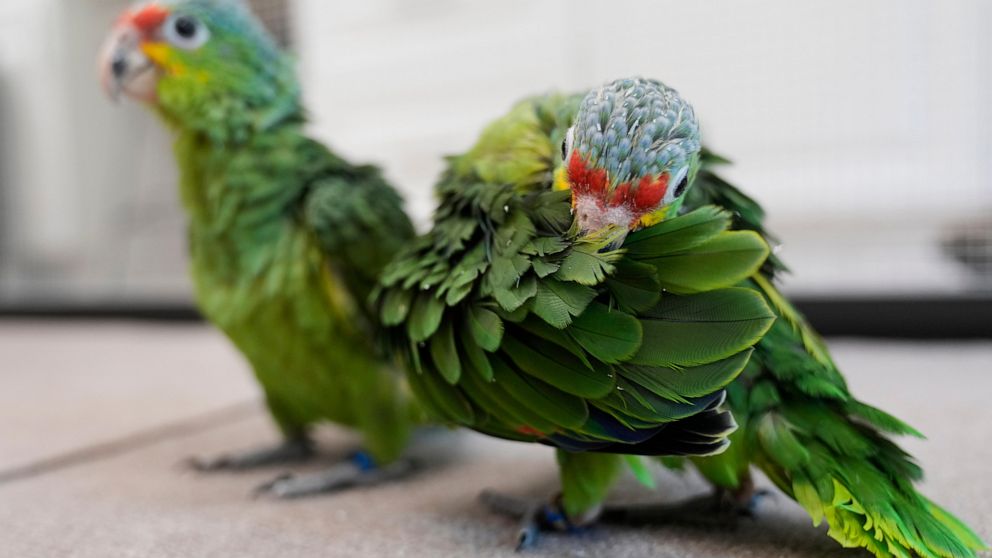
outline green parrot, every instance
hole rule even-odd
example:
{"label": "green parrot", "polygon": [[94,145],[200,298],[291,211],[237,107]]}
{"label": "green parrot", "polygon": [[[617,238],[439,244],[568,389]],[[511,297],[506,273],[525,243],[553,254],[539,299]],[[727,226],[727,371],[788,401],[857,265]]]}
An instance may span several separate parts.
{"label": "green parrot", "polygon": [[[526,99],[489,126],[468,153],[451,158],[437,188],[441,200],[431,229],[383,271],[379,314],[398,350],[406,356],[410,384],[426,408],[440,419],[504,439],[541,443],[556,448],[563,492],[549,504],[528,504],[495,494],[487,497],[491,506],[523,517],[520,544],[532,544],[540,529],[580,527],[596,519],[608,490],[625,463],[649,486],[652,480],[639,456],[686,456],[719,491],[717,501],[734,516],[748,508],[755,496],[750,466],[757,466],[809,512],[815,523],[827,520],[831,536],[847,547],[864,547],[879,556],[969,557],[985,545],[966,525],[913,489],[922,471],[885,434],[915,434],[915,430],[893,417],[852,397],[820,338],[772,284],[783,264],[768,252],[761,207],[711,170],[720,159],[702,149],[694,110],[676,92],[655,80],[621,79],[581,95],[551,95]],[[727,516],[726,510],[707,506],[705,513]],[[737,430],[723,409],[729,409],[740,426]],[[661,459],[671,466],[683,459]]]}
{"label": "green parrot", "polygon": [[289,496],[392,477],[407,468],[400,458],[411,431],[422,415],[392,361],[383,354],[369,297],[382,268],[415,234],[398,195],[374,166],[350,164],[304,133],[305,118],[293,65],[242,2],[233,0],[176,0],[139,3],[121,15],[107,41],[100,62],[104,87],[113,96],[126,95],[148,105],[175,134],[174,153],[181,173],[180,194],[188,219],[188,242],[196,299],[201,312],[228,336],[249,362],[262,388],[270,413],[286,440],[276,447],[196,462],[200,470],[239,469],[306,458],[313,452],[307,429],[320,420],[354,428],[363,437],[363,451],[315,478],[283,478],[265,487],[276,495]]}
{"label": "green parrot", "polygon": [[[644,481],[651,477],[641,456],[709,456],[724,450],[736,423],[723,407],[726,386],[744,370],[755,345],[771,326],[776,316],[759,291],[736,286],[757,272],[769,255],[768,245],[756,231],[731,231],[731,214],[711,205],[677,216],[700,163],[699,131],[692,108],[674,91],[656,82],[626,79],[595,91],[585,97],[551,96],[525,100],[490,126],[469,153],[452,159],[437,188],[440,199],[432,230],[414,242],[386,268],[381,278],[380,318],[398,352],[406,360],[411,389],[435,418],[502,438],[556,446],[563,492],[553,503],[524,508],[520,545],[533,543],[540,523],[581,526],[597,519],[607,492],[627,463]],[[490,502],[499,506],[520,504],[494,495]]]}

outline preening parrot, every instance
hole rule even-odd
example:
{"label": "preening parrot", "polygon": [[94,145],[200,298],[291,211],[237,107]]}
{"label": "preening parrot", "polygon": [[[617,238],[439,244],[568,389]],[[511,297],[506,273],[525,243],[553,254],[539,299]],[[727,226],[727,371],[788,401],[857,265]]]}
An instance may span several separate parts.
{"label": "preening parrot", "polygon": [[[606,494],[626,462],[644,479],[647,470],[638,455],[710,455],[724,450],[736,424],[722,406],[726,386],[745,368],[753,347],[774,323],[774,313],[759,291],[735,286],[757,272],[770,253],[766,242],[755,231],[730,231],[731,214],[711,205],[677,216],[700,164],[699,130],[692,108],[672,90],[656,82],[627,79],[592,92],[586,97],[552,96],[526,99],[489,127],[468,153],[452,159],[437,188],[440,199],[432,230],[415,242],[383,272],[379,315],[399,353],[405,356],[412,391],[436,417],[502,438],[543,443],[558,448],[563,494],[547,508],[564,524],[585,524],[596,518]],[[524,544],[537,533],[528,525]]]}
{"label": "preening parrot", "polygon": [[539,528],[581,526],[597,519],[608,490],[626,462],[647,483],[651,479],[639,456],[689,456],[700,472],[725,494],[718,500],[734,508],[747,505],[754,495],[749,468],[756,465],[809,512],[815,522],[828,521],[831,535],[845,546],[864,547],[879,556],[971,556],[984,544],[964,524],[913,489],[921,470],[885,434],[916,434],[901,421],[853,398],[819,337],[772,283],[783,265],[769,252],[761,207],[711,170],[720,159],[703,150],[693,108],[670,88],[654,80],[621,79],[581,95],[550,95],[525,99],[489,126],[468,153],[452,158],[437,187],[440,203],[431,229],[383,271],[379,312],[396,348],[406,357],[410,386],[434,416],[500,438],[545,444],[557,448],[562,494],[548,505],[528,506],[494,495],[489,504],[524,515],[521,543],[532,543]]}
{"label": "preening parrot", "polygon": [[286,439],[280,446],[198,462],[201,469],[236,469],[302,458],[312,453],[307,427],[323,420],[353,428],[362,435],[364,451],[315,479],[284,478],[267,487],[275,494],[286,496],[373,481],[400,473],[400,456],[412,427],[422,416],[396,368],[377,345],[376,322],[368,298],[382,268],[415,234],[400,197],[373,166],[350,164],[304,133],[305,118],[293,65],[243,3],[236,0],[161,0],[139,3],[121,15],[107,41],[100,63],[104,88],[115,97],[122,94],[141,101],[161,117],[175,135],[175,157],[181,172],[180,197],[188,218],[188,240],[196,299],[201,312],[229,337],[250,363],[264,392],[269,411]]}

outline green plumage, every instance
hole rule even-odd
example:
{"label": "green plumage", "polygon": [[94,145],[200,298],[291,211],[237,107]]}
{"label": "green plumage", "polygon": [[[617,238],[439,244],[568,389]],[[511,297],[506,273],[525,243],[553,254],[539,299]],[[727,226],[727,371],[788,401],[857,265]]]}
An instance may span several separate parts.
{"label": "green plumage", "polygon": [[275,421],[288,437],[302,436],[309,425],[324,420],[358,429],[375,460],[387,463],[400,455],[413,421],[419,416],[401,379],[376,344],[377,322],[370,313],[369,294],[383,266],[413,237],[413,228],[402,208],[402,201],[374,167],[351,165],[303,134],[304,119],[290,63],[240,3],[194,0],[170,4],[171,17],[190,17],[210,30],[210,40],[197,50],[170,48],[163,57],[155,107],[177,134],[175,153],[181,172],[181,195],[189,220],[189,246],[197,303],[205,316],[231,338],[255,371]]}
{"label": "green plumage", "polygon": [[490,127],[468,154],[453,158],[437,189],[440,200],[433,228],[385,270],[379,313],[409,365],[408,381],[426,408],[439,419],[503,438],[544,443],[559,448],[565,510],[574,520],[597,510],[623,461],[618,454],[669,455],[711,454],[722,450],[734,423],[719,408],[724,388],[745,367],[751,347],[770,327],[774,314],[756,291],[732,287],[755,272],[768,255],[768,247],[756,233],[728,231],[730,215],[711,206],[634,233],[612,227],[594,234],[582,234],[573,224],[568,192],[551,191],[552,173],[561,160],[557,149],[575,113],[578,97],[551,97],[526,100]]}
{"label": "green plumage", "polygon": [[[728,387],[728,403],[741,428],[731,436],[731,449],[718,456],[692,459],[699,471],[715,485],[735,491],[747,481],[751,464],[758,466],[781,489],[802,504],[815,523],[828,522],[830,535],[846,547],[863,547],[880,557],[968,557],[986,546],[966,525],[916,491],[913,484],[922,478],[922,470],[886,434],[921,436],[917,431],[896,418],[853,398],[820,337],[773,285],[776,274],[785,269],[777,258],[769,258],[763,269],[745,284],[764,296],[779,318],[756,348],[753,358],[738,380]],[[714,173],[712,166],[725,161],[708,153],[685,206],[689,208],[718,205],[735,214],[735,228],[755,231],[770,239],[764,228],[762,207]]]}
{"label": "green plumage", "polygon": [[[527,100],[489,127],[468,154],[453,158],[437,189],[441,200],[433,229],[385,271],[380,313],[410,365],[409,379],[427,408],[438,417],[494,436],[557,446],[565,511],[574,522],[595,514],[624,461],[621,454],[716,454],[729,429],[711,431],[704,437],[685,437],[717,422],[708,398],[726,386],[727,405],[740,424],[724,453],[689,458],[714,485],[731,490],[747,488],[750,466],[757,466],[808,511],[815,522],[828,521],[831,535],[846,547],[864,547],[878,556],[969,557],[985,546],[968,527],[913,489],[922,472],[886,435],[918,433],[898,419],[854,399],[820,338],[772,284],[783,263],[766,249],[762,207],[712,172],[721,159],[705,151],[685,199],[682,214],[629,234],[618,243],[613,228],[586,236],[576,232],[565,192],[552,192],[553,172],[562,162],[556,150],[577,114],[579,97],[552,96]],[[641,461],[628,455],[627,462],[638,477],[649,481]],[[648,441],[637,436],[660,425],[669,428]],[[595,420],[604,416],[623,426]]]}

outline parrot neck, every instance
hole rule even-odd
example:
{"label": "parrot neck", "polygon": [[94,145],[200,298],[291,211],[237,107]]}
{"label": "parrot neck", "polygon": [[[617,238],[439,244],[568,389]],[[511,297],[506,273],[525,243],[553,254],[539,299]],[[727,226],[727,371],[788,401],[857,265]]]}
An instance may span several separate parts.
{"label": "parrot neck", "polygon": [[[169,128],[177,131],[180,136],[189,134],[202,137],[204,141],[231,146],[250,143],[258,136],[289,125],[302,125],[306,119],[297,94],[291,91],[260,103],[259,107],[249,110],[242,104],[226,104],[218,99],[205,101],[194,96],[192,101],[181,95],[182,89],[168,84],[160,87],[159,95],[166,98],[179,97],[183,102],[173,100],[159,105],[156,112]],[[180,89],[177,94],[172,88]]]}
{"label": "parrot neck", "polygon": [[190,226],[208,234],[229,236],[250,235],[259,238],[264,224],[275,222],[288,213],[287,209],[298,200],[308,180],[303,176],[309,142],[303,134],[300,123],[286,122],[235,141],[220,142],[196,130],[180,130],[173,148],[180,171],[180,196],[190,220]]}

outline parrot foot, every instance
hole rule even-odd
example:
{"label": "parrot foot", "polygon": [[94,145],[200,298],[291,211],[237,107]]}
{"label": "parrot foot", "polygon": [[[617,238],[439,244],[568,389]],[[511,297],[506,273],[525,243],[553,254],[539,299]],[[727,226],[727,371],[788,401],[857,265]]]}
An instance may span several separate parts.
{"label": "parrot foot", "polygon": [[513,518],[519,521],[515,550],[521,552],[536,546],[542,532],[575,532],[581,529],[569,521],[560,504],[560,498],[555,498],[550,502],[536,502],[512,497],[487,490],[480,494],[480,501],[493,512]]}
{"label": "parrot foot", "polygon": [[355,487],[363,487],[375,485],[405,477],[413,473],[417,468],[416,463],[409,459],[401,459],[381,467],[377,466],[372,458],[364,452],[356,452],[352,457],[323,470],[309,474],[299,474],[287,473],[257,487],[253,492],[254,497],[270,496],[281,499],[289,499],[315,495]]}
{"label": "parrot foot", "polygon": [[715,510],[719,513],[731,517],[755,517],[761,501],[768,497],[772,497],[773,493],[764,489],[757,489],[751,475],[746,475],[741,481],[740,486],[734,489],[716,487],[712,496]]}
{"label": "parrot foot", "polygon": [[225,454],[214,458],[191,457],[187,462],[188,466],[195,470],[202,472],[233,471],[243,471],[261,467],[301,462],[311,458],[314,454],[313,443],[305,437],[288,438],[277,446],[258,449],[242,453]]}
{"label": "parrot foot", "polygon": [[717,507],[722,512],[728,514],[734,514],[740,517],[747,517],[752,518],[756,516],[760,504],[764,499],[774,497],[774,493],[765,489],[757,489],[752,485],[748,485],[741,489],[735,490],[717,488],[713,496]]}

